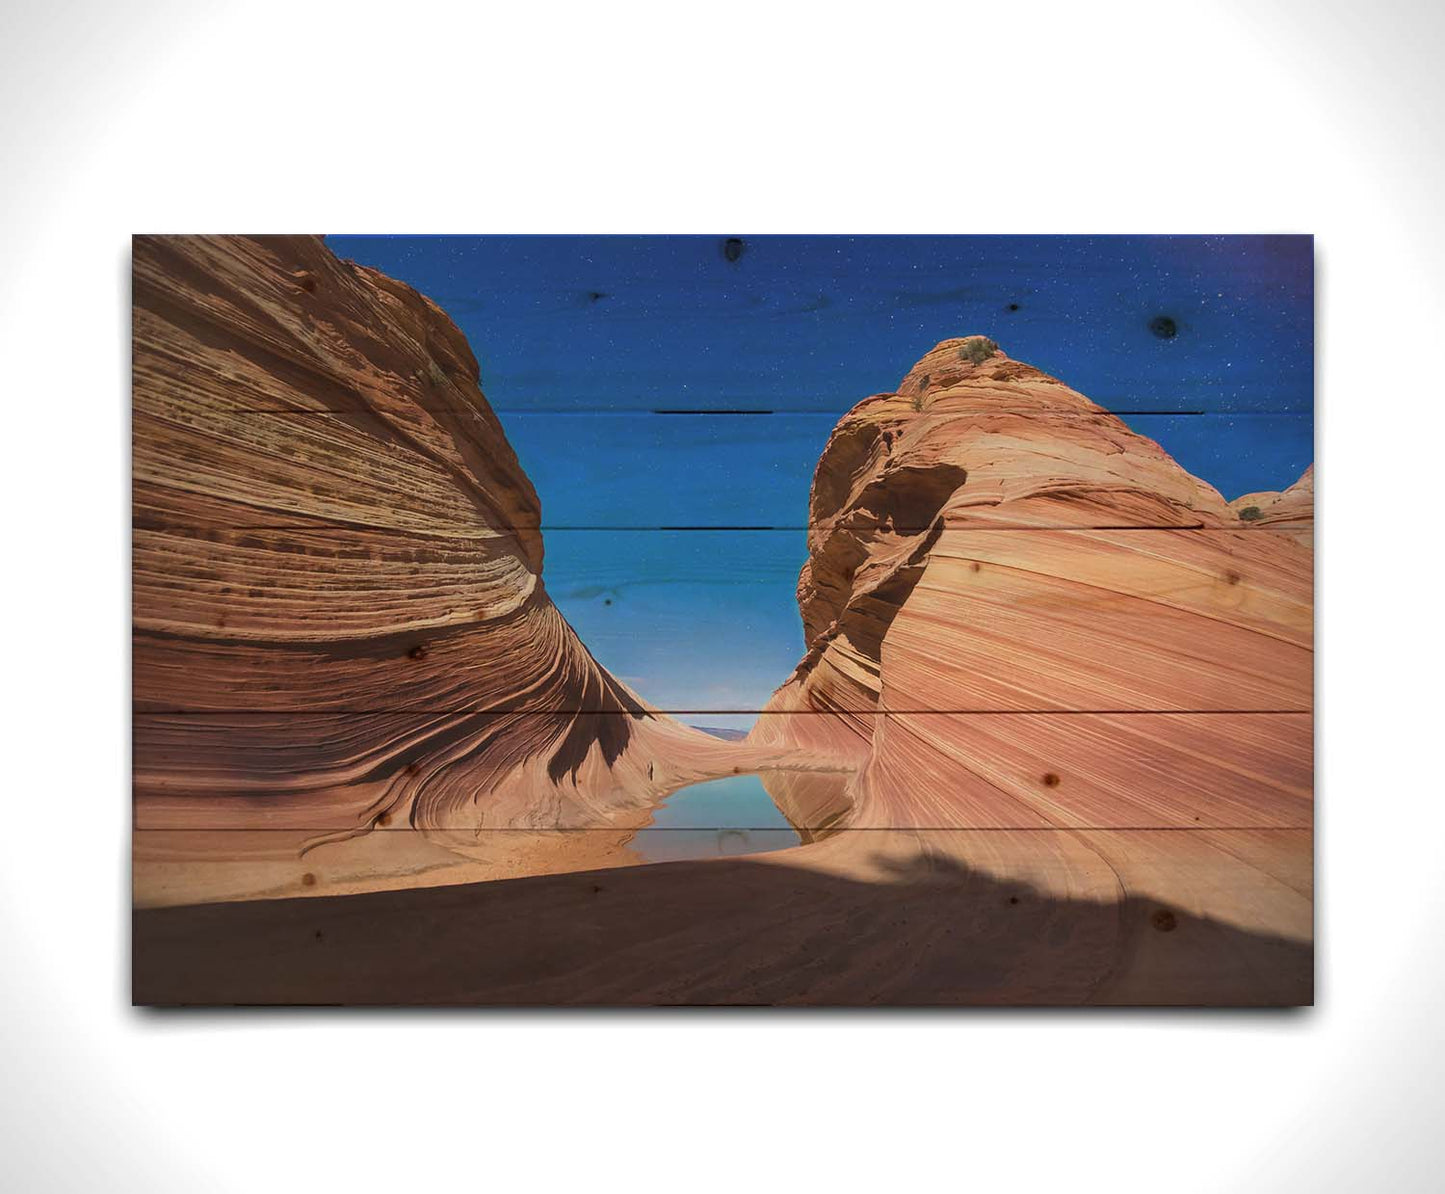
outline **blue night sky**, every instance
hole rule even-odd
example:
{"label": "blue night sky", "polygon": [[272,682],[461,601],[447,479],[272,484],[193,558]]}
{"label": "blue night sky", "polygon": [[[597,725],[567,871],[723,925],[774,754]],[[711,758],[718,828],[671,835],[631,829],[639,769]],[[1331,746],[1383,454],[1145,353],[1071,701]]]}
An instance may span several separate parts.
{"label": "blue night sky", "polygon": [[1313,459],[1313,245],[1309,237],[738,237],[330,237],[333,251],[407,282],[438,303],[466,334],[481,365],[483,388],[542,499],[548,592],[600,661],[651,701],[697,724],[745,726],[752,717],[706,710],[754,711],[791,670],[804,650],[793,587],[806,554],[804,524],[813,468],[835,420],[861,397],[892,390],[914,362],[941,339],[972,334],[991,335],[1009,355],[1050,372],[1119,415],[1228,497],[1290,485]]}

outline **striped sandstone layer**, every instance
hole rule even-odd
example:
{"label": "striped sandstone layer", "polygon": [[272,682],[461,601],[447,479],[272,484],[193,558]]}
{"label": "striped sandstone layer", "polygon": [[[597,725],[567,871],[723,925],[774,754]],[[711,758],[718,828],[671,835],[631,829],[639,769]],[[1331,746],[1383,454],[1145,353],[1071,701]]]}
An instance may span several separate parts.
{"label": "striped sandstone layer", "polygon": [[1281,495],[1252,495],[1265,514],[1244,522],[1215,489],[1187,473],[1159,446],[1056,379],[1009,357],[980,336],[940,343],[907,374],[897,392],[865,398],[839,421],[820,459],[811,493],[809,553],[797,590],[808,643],[806,655],[759,720],[751,741],[800,746],[847,761],[857,776],[848,786],[789,776],[769,779],[769,791],[799,826],[943,829],[1085,827],[1308,826],[1311,804],[1312,550],[1299,528],[1311,518],[1312,475]]}
{"label": "striped sandstone layer", "polygon": [[[209,897],[207,851],[243,840],[208,833],[243,830],[274,834],[251,867],[272,894],[315,888],[316,867],[302,858],[303,847],[392,826],[465,837],[464,830],[632,827],[690,770],[654,762],[723,746],[655,712],[596,663],[545,593],[540,502],[479,387],[479,367],[462,334],[434,303],[402,283],[336,258],[317,237],[138,237],[134,243],[133,367],[134,789],[136,829],[176,831],[137,842],[138,898]],[[437,862],[402,861],[395,877],[373,851],[354,859],[367,884],[410,881]],[[161,851],[173,879],[188,856],[198,861],[178,887],[150,884],[145,851]]]}
{"label": "striped sandstone layer", "polygon": [[[1311,999],[1311,883],[1308,728],[1308,547],[1241,520],[1158,448],[1056,381],[970,340],[944,342],[909,375],[899,393],[866,400],[840,422],[814,480],[811,558],[798,588],[810,649],[743,746],[717,743],[716,770],[809,767],[764,781],[810,844],[754,858],[702,860],[440,887],[139,910],[135,918],[135,996],[140,1002],[561,1003],[1301,1003]],[[656,766],[704,770],[692,737],[658,744]],[[424,835],[366,834],[361,843]]]}

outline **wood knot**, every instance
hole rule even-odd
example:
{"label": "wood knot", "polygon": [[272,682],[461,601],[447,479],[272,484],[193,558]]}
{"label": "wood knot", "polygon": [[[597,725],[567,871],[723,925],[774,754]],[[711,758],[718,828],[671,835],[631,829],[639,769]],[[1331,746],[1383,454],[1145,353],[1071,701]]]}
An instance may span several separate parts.
{"label": "wood knot", "polygon": [[1159,909],[1152,914],[1150,920],[1153,928],[1161,932],[1173,932],[1177,927],[1177,919],[1172,911],[1165,909]]}
{"label": "wood knot", "polygon": [[1042,777],[1042,782],[1049,787],[1057,787],[1061,781],[1059,775],[1050,771]]}
{"label": "wood knot", "polygon": [[305,887],[313,887],[316,883],[316,876],[310,872],[306,872],[301,877],[301,884]]}
{"label": "wood knot", "polygon": [[981,563],[975,561],[970,564],[971,571],[976,572],[981,571]]}
{"label": "wood knot", "polygon": [[1228,584],[1232,586],[1240,583],[1242,579],[1241,574],[1231,571],[1226,573],[1225,578]]}

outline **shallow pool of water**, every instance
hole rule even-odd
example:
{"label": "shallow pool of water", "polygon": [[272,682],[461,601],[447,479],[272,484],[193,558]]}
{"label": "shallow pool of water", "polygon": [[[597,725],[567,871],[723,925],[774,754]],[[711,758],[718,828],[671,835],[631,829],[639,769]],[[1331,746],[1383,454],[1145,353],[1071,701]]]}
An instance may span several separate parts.
{"label": "shallow pool of water", "polygon": [[748,854],[780,849],[800,844],[801,839],[768,795],[758,775],[735,775],[686,787],[672,793],[656,811],[652,823],[636,833],[629,847],[647,863]]}

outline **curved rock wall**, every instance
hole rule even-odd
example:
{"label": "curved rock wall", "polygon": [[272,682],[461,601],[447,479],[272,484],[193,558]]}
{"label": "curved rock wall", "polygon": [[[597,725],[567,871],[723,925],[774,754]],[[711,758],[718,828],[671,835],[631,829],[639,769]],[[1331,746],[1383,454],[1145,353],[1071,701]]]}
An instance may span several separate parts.
{"label": "curved rock wall", "polygon": [[134,667],[136,827],[140,828],[292,826],[343,835],[389,824],[427,829],[635,824],[658,789],[649,763],[659,744],[698,736],[654,712],[596,664],[544,592],[540,502],[479,387],[479,368],[463,336],[435,304],[405,285],[335,257],[318,238],[139,238],[134,245]]}
{"label": "curved rock wall", "polygon": [[[785,775],[768,783],[788,817],[801,825],[840,827],[1068,825],[1068,797],[1115,752],[1148,753],[1184,725],[1123,719],[1076,742],[1062,762],[1041,721],[1016,720],[1006,740],[1015,757],[1034,760],[1017,782],[979,779],[989,760],[980,723],[954,714],[1309,711],[1312,691],[1312,553],[1294,533],[1310,516],[1311,474],[1283,495],[1256,495],[1229,506],[1214,488],[1187,473],[1161,448],[1056,379],[1009,357],[982,336],[941,342],[906,375],[897,392],[864,399],[840,420],[820,460],[811,494],[809,552],[797,590],[808,643],[805,657],[760,718],[752,740],[830,752],[859,769],[854,783],[820,794]],[[1308,791],[1309,731],[1306,718],[1273,727],[1269,755],[1287,804]],[[1257,776],[1222,743],[1214,798],[1229,808],[1233,786],[1257,788]],[[1142,776],[1109,780],[1116,808],[1127,808]],[[1236,507],[1257,502],[1268,513],[1241,523]],[[1209,735],[1190,730],[1191,751],[1208,750]],[[1109,820],[1093,785],[1095,815]]]}

